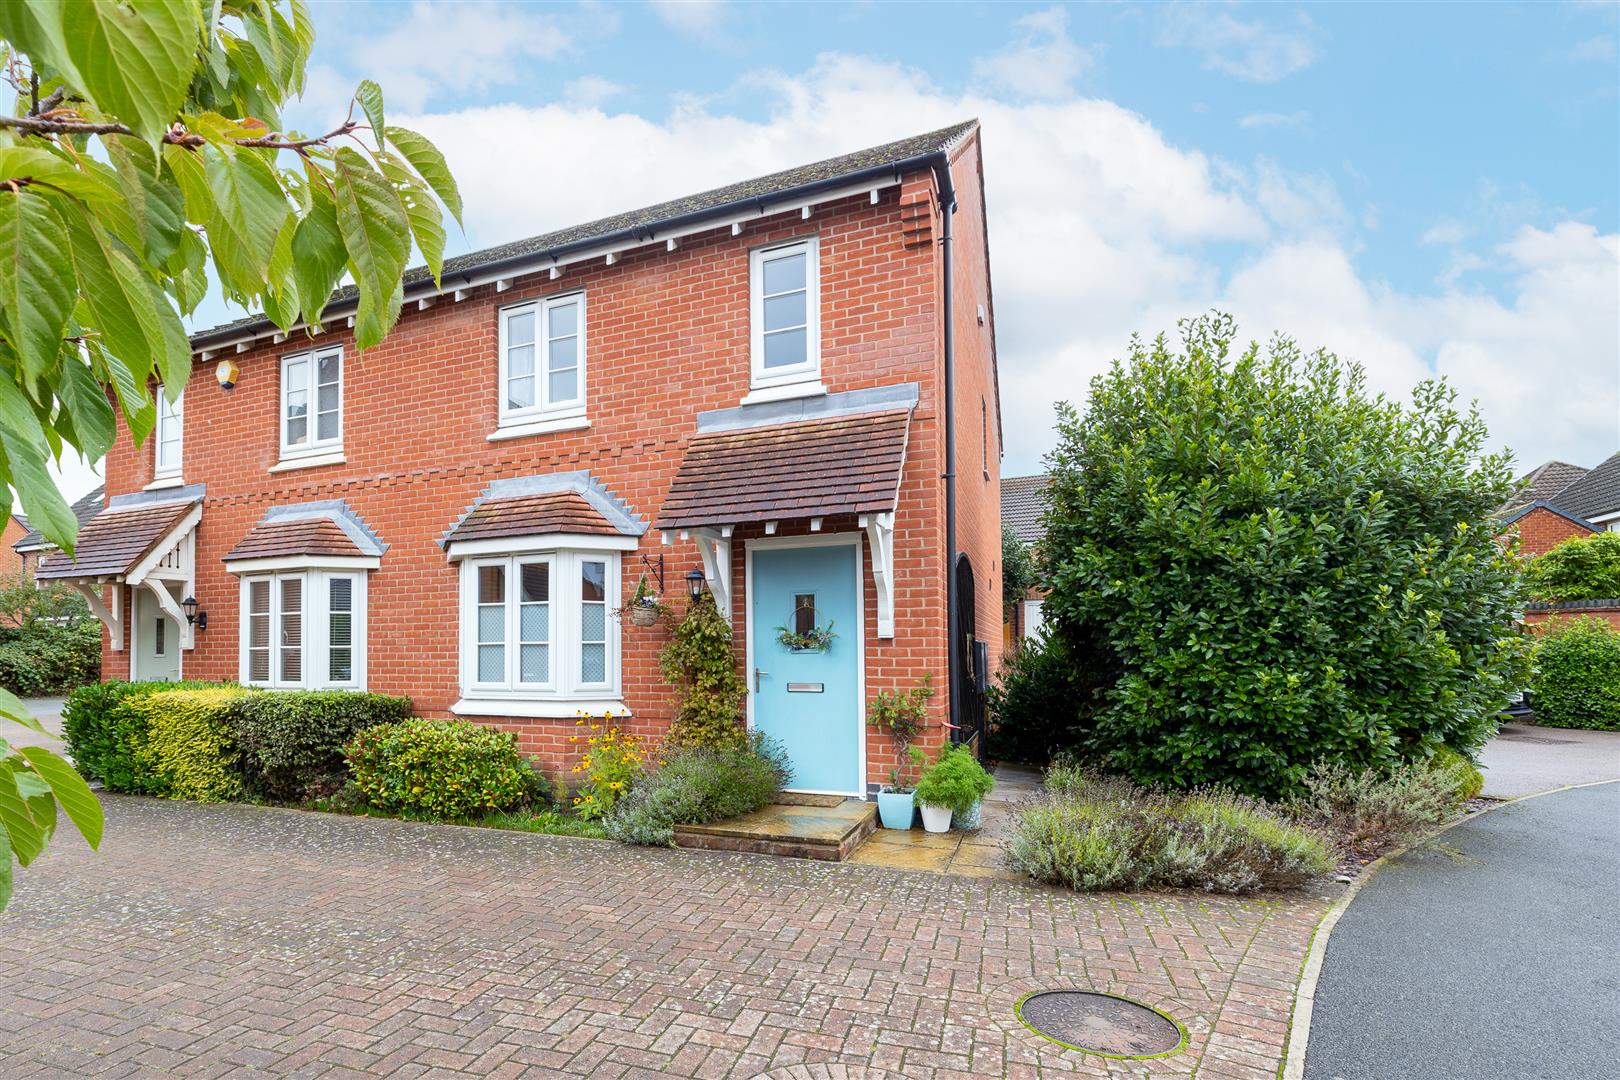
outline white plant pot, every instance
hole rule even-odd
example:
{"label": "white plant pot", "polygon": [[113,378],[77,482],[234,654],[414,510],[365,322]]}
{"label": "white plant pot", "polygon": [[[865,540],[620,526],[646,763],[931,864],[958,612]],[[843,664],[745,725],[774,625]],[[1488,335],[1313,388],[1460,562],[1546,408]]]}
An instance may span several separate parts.
{"label": "white plant pot", "polygon": [[944,833],[949,831],[952,817],[952,811],[950,807],[943,806],[939,807],[923,804],[921,810],[924,827],[927,832],[934,833]]}

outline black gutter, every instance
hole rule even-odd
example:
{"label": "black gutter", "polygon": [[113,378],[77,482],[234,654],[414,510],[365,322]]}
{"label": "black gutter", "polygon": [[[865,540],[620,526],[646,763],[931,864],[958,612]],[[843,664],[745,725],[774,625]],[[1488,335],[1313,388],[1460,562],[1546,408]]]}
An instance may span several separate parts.
{"label": "black gutter", "polygon": [[956,413],[954,397],[954,334],[953,219],[957,206],[948,155],[941,150],[934,168],[942,215],[941,245],[942,268],[943,366],[945,469],[944,473],[946,530],[947,638],[948,662],[947,671],[949,722],[953,733],[962,731],[962,705],[959,683],[962,658],[957,647],[956,635],[960,600],[957,587],[956,496],[955,483]]}
{"label": "black gutter", "polygon": [[[580,251],[621,242],[655,238],[658,230],[683,227],[751,208],[763,215],[770,206],[794,203],[822,192],[890,175],[898,183],[905,173],[928,167],[945,179],[946,191],[949,187],[947,150],[939,149],[898,161],[829,177],[761,197],[757,195],[744,196],[710,208],[693,211],[548,248],[463,267],[442,277],[442,285],[435,285],[430,277],[405,285],[406,300],[440,292],[471,275],[519,268],[548,259],[554,261]],[[194,350],[276,326],[262,315],[257,321],[198,332],[189,339]],[[358,305],[357,295],[328,302],[322,318],[346,314]]]}

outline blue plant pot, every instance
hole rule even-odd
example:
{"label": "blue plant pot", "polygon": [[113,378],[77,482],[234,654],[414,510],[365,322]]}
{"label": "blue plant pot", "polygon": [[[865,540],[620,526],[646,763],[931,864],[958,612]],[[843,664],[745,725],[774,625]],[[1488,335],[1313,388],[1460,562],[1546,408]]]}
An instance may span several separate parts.
{"label": "blue plant pot", "polygon": [[902,794],[884,791],[878,794],[879,816],[884,829],[909,830],[912,826],[914,815],[914,794],[909,792]]}
{"label": "blue plant pot", "polygon": [[953,816],[952,827],[959,830],[975,830],[981,827],[982,819],[982,801],[976,801],[969,810],[956,812]]}

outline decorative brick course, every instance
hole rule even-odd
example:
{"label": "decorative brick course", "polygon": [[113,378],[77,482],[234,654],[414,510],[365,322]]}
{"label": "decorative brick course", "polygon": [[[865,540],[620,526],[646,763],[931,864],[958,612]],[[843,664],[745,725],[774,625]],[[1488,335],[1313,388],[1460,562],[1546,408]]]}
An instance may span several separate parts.
{"label": "decorative brick course", "polygon": [[[98,855],[69,833],[20,875],[0,951],[7,1023],[0,1025],[0,1059],[10,1077],[222,1076],[257,1070],[273,1076],[336,1077],[872,1077],[882,1071],[914,1080],[1052,1076],[1257,1078],[1277,1075],[1297,976],[1326,894],[1240,899],[1181,894],[1083,896],[1020,883],[711,852],[636,849],[600,842],[255,808],[107,797],[107,839]],[[1151,1061],[1111,1061],[1061,1048],[1023,1029],[1011,1010],[1031,990],[1068,987],[1122,994],[1167,1010],[1190,1030],[1185,1052]]]}

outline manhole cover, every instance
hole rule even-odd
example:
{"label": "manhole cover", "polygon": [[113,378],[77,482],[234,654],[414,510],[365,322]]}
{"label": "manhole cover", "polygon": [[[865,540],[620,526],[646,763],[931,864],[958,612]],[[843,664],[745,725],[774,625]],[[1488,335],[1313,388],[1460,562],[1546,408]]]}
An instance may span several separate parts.
{"label": "manhole cover", "polygon": [[1082,1051],[1117,1057],[1151,1057],[1177,1052],[1186,1038],[1179,1024],[1154,1008],[1118,996],[1084,991],[1047,991],[1027,995],[1015,1007],[1019,1019],[1034,1032],[1062,1045]]}

